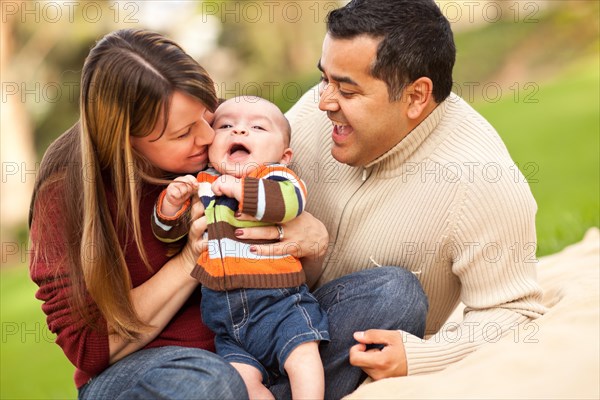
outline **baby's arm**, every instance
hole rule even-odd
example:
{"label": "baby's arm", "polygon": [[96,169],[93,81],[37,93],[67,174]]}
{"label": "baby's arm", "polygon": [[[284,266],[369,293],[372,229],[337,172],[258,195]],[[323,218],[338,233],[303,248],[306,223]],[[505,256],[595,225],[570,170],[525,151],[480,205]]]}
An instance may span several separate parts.
{"label": "baby's arm", "polygon": [[240,209],[242,213],[251,215],[261,221],[273,223],[286,223],[301,214],[306,204],[306,188],[304,183],[293,171],[282,165],[269,165],[255,170],[242,180],[241,191]]}
{"label": "baby's arm", "polygon": [[175,216],[180,211],[182,207],[192,195],[192,194],[198,190],[198,183],[196,178],[190,174],[176,178],[172,183],[167,186],[166,192],[162,202],[160,211],[162,215],[169,217]]}
{"label": "baby's arm", "polygon": [[161,241],[168,243],[175,242],[187,235],[191,219],[191,197],[198,186],[196,178],[190,175],[186,175],[175,179],[166,189],[162,191],[155,205],[151,219],[152,223],[151,225],[154,236]]}

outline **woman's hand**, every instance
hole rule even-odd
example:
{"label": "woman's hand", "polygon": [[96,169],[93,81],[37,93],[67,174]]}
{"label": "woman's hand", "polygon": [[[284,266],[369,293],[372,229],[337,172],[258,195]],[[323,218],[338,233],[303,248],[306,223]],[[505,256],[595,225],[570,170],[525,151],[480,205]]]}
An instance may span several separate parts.
{"label": "woman's hand", "polygon": [[193,195],[192,199],[191,218],[191,222],[187,243],[180,254],[183,259],[183,263],[186,267],[186,271],[190,273],[195,265],[203,249],[205,249],[208,241],[203,239],[203,235],[207,228],[206,218],[204,215],[204,207],[197,197]]}
{"label": "woman's hand", "polygon": [[[322,222],[309,213],[305,211],[296,218],[284,224],[279,224],[283,230],[283,240],[273,244],[253,245],[250,250],[259,255],[283,255],[288,254],[301,259],[309,287],[315,283],[320,275],[323,259],[327,251],[329,238],[327,230]],[[236,236],[241,239],[271,239],[279,239],[280,235],[277,226],[241,228],[236,229]],[[235,216],[240,220],[257,220],[251,216],[242,214],[241,216]]]}
{"label": "woman's hand", "polygon": [[[359,367],[373,379],[376,380],[391,377],[407,376],[407,364],[402,335],[400,331],[370,329],[364,332],[355,332],[354,337],[359,343],[351,347],[349,354],[351,365]],[[378,344],[385,346],[381,349],[367,349],[367,344]]]}
{"label": "woman's hand", "polygon": [[[324,256],[327,249],[329,237],[326,229],[322,222],[317,219],[309,213],[305,211],[294,219],[284,224],[279,224],[283,229],[283,240],[273,244],[257,245],[252,245],[252,251],[258,255],[280,255],[289,254],[297,258],[306,258],[317,259]],[[256,227],[240,228],[236,229],[236,236],[241,239],[252,239],[256,240],[265,239],[279,239],[279,232],[276,226],[266,226],[262,227]],[[242,213],[237,219],[249,221],[257,219]]]}

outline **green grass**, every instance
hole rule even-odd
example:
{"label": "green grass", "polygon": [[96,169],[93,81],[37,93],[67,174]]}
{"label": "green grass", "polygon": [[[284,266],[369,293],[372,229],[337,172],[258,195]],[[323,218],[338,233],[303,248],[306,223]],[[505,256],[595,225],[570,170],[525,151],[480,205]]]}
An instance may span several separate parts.
{"label": "green grass", "polygon": [[76,392],[72,377],[74,369],[58,346],[54,344],[54,336],[47,329],[44,315],[40,308],[41,302],[35,299],[36,285],[30,281],[27,268],[20,266],[11,268],[5,267],[0,270],[0,293],[1,297],[0,308],[1,339],[0,358],[0,399],[76,399]]}
{"label": "green grass", "polygon": [[[599,196],[600,168],[599,164],[600,112],[600,84],[598,60],[597,56],[572,66],[559,77],[546,84],[539,84],[539,91],[534,94],[532,90],[524,91],[515,99],[512,92],[496,103],[480,102],[474,105],[496,128],[505,142],[513,158],[528,180],[538,204],[537,226],[538,238],[538,256],[553,253],[580,239],[587,228],[599,225]],[[532,95],[529,100],[537,100],[537,104],[525,102],[525,94]]]}

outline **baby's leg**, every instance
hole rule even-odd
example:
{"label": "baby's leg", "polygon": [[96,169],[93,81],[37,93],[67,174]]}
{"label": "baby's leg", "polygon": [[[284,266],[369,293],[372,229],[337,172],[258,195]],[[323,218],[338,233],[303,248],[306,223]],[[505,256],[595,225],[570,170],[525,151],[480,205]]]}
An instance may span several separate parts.
{"label": "baby's leg", "polygon": [[324,371],[318,348],[318,341],[303,343],[295,348],[290,354],[284,364],[284,368],[289,377],[293,400],[304,399],[316,400],[324,398]]}
{"label": "baby's leg", "polygon": [[238,363],[232,362],[231,364],[238,372],[241,376],[246,386],[250,400],[264,400],[262,399],[274,400],[274,396],[262,383],[262,374],[258,369],[248,364]]}

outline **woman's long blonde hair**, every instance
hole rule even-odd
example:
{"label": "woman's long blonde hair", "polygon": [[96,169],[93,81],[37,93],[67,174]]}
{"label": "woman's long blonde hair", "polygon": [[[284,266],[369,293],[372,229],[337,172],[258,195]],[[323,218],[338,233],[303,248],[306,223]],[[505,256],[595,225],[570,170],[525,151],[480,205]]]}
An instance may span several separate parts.
{"label": "woman's long blonde hair", "polygon": [[[174,91],[182,91],[196,98],[212,111],[216,108],[217,100],[214,84],[205,70],[175,43],[159,34],[143,30],[119,30],[107,35],[92,48],[83,67],[80,92],[80,118],[78,123],[51,145],[44,157],[36,183],[30,211],[30,225],[38,192],[51,182],[62,180],[65,240],[74,245],[68,247],[67,259],[72,289],[72,303],[75,310],[89,322],[98,318],[90,313],[89,303],[90,297],[97,306],[111,331],[127,339],[134,339],[148,327],[136,315],[130,298],[131,280],[118,235],[131,233],[143,261],[150,268],[143,245],[139,218],[140,186],[143,179],[163,178],[162,173],[131,148],[130,136],[142,137],[147,135],[154,129],[162,115],[165,126],[169,116],[169,101]],[[116,213],[112,216],[107,201],[105,185],[109,185],[116,201]],[[43,212],[46,207],[38,207],[34,210]]]}

